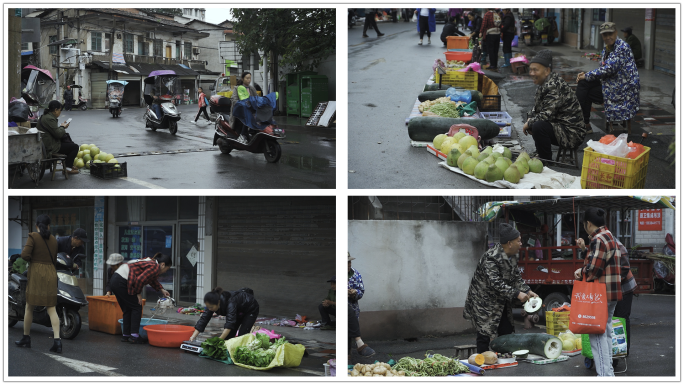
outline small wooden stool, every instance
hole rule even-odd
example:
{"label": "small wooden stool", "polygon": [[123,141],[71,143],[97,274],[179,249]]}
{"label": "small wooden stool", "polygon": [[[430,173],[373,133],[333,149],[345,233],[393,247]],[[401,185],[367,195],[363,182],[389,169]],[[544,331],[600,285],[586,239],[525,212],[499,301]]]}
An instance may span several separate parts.
{"label": "small wooden stool", "polygon": [[471,355],[476,353],[477,349],[476,345],[461,345],[459,346],[455,346],[456,351],[455,358],[460,360],[462,359],[466,359]]}
{"label": "small wooden stool", "polygon": [[559,163],[564,163],[574,167],[579,170],[581,169],[578,160],[577,149],[563,147],[559,147],[555,161]]}
{"label": "small wooden stool", "polygon": [[632,119],[631,119],[624,121],[620,121],[610,122],[606,119],[605,125],[607,133],[608,132],[613,132],[613,123],[616,123],[627,129],[629,135],[630,133],[631,135],[631,127]]}
{"label": "small wooden stool", "polygon": [[[51,181],[54,181],[55,174],[61,171],[67,181],[69,177],[66,165],[66,155],[57,153],[53,153],[51,158],[44,160],[49,163],[51,174]],[[62,168],[56,168],[61,163]]]}

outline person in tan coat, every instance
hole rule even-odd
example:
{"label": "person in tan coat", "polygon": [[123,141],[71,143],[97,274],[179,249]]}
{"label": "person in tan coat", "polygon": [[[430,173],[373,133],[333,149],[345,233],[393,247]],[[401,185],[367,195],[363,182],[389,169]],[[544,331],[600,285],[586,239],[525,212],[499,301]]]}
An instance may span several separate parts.
{"label": "person in tan coat", "polygon": [[36,306],[45,306],[51,321],[54,337],[54,342],[50,352],[62,353],[62,345],[60,337],[60,322],[56,311],[58,278],[55,266],[57,259],[58,242],[50,232],[50,218],[46,215],[41,215],[37,217],[36,228],[37,232],[30,233],[21,255],[22,259],[30,263],[28,270],[28,284],[26,290],[26,305],[24,319],[24,337],[19,341],[15,341],[16,346],[31,348],[30,330],[33,319],[33,313]]}

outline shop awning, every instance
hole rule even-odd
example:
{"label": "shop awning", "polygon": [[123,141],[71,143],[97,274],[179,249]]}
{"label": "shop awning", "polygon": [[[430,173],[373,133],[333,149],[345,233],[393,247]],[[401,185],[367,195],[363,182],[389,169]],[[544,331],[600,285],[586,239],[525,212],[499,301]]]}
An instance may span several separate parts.
{"label": "shop awning", "polygon": [[675,209],[674,202],[674,198],[667,196],[582,196],[578,197],[567,197],[556,199],[542,200],[526,202],[510,201],[490,202],[486,203],[478,209],[478,214],[486,221],[490,221],[503,216],[504,206],[514,211],[543,212],[549,214],[559,214],[572,213],[588,207],[595,207],[602,208],[606,210],[621,210],[625,209],[629,210],[652,209],[666,208]]}
{"label": "shop awning", "polygon": [[[126,74],[135,75],[139,74],[130,66],[121,64],[112,63],[111,69],[116,72]],[[92,63],[104,69],[109,70],[109,62],[105,62],[101,61],[93,60]]]}

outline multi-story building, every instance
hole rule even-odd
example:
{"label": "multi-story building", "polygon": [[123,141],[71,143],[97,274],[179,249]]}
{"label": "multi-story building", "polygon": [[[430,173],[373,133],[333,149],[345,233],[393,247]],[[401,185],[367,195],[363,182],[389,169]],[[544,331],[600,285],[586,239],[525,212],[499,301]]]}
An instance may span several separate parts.
{"label": "multi-story building", "polygon": [[186,89],[192,100],[196,100],[196,90],[199,80],[199,73],[190,68],[196,64],[205,63],[198,58],[200,51],[199,40],[209,37],[209,33],[198,31],[174,20],[174,16],[148,12],[133,8],[71,8],[67,9],[45,9],[34,12],[26,17],[36,17],[41,19],[41,40],[38,45],[45,48],[33,52],[40,67],[51,71],[59,83],[55,98],[60,99],[64,86],[70,84],[81,84],[92,108],[105,108],[106,79],[116,79],[129,81],[124,96],[124,105],[143,105],[143,79],[154,70],[171,69],[181,76],[182,87]]}

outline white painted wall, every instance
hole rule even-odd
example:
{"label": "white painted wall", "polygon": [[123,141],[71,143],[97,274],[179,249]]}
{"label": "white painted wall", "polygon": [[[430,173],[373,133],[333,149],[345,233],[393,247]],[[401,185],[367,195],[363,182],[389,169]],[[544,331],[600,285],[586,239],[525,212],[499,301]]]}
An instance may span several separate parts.
{"label": "white painted wall", "polygon": [[675,237],[676,237],[675,228],[675,211],[671,209],[662,209],[662,215],[663,223],[661,231],[638,231],[638,211],[634,211],[634,216],[637,220],[634,225],[637,229],[635,232],[635,244],[640,244],[640,246],[654,246],[654,252],[661,252],[664,245],[666,244],[665,237],[668,233]]}
{"label": "white painted wall", "polygon": [[474,223],[435,221],[399,221],[380,220],[376,221],[348,221],[349,240],[349,252],[357,259],[352,262],[352,266],[360,271],[364,281],[366,292],[360,303],[362,311],[406,310],[463,307],[470,282],[480,256],[485,252],[486,223]]}

